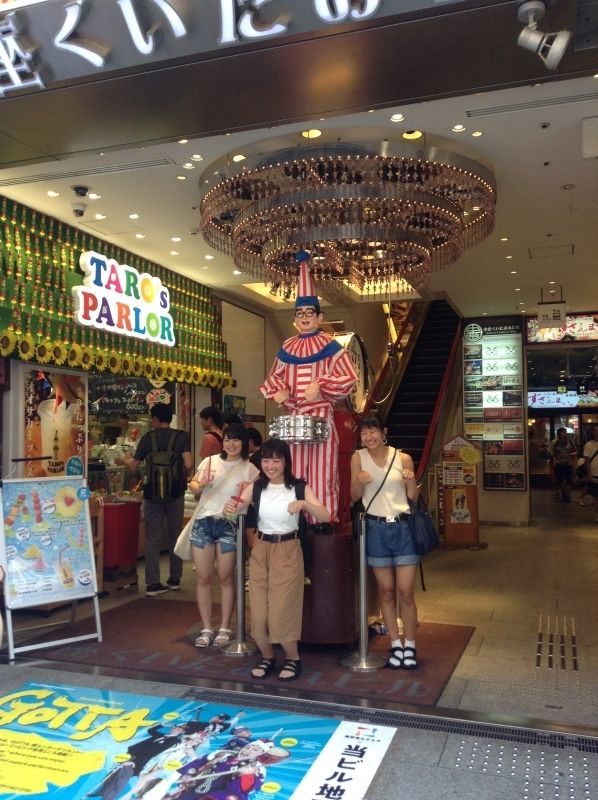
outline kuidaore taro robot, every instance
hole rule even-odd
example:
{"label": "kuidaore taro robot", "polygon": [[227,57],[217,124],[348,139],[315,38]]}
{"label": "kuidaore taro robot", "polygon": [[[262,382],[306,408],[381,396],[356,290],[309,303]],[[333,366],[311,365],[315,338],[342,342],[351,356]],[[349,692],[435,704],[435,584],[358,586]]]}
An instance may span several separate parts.
{"label": "kuidaore taro robot", "polygon": [[317,496],[331,513],[333,522],[338,521],[338,438],[332,415],[334,404],[346,398],[357,381],[357,376],[349,355],[334,338],[319,329],[323,318],[308,266],[308,254],[302,251],[296,255],[299,262],[299,280],[294,325],[299,333],[284,342],[260,390],[264,397],[273,400],[285,409],[287,415],[322,418],[328,422],[329,435],[321,441],[309,441],[290,442],[294,475],[307,481]]}

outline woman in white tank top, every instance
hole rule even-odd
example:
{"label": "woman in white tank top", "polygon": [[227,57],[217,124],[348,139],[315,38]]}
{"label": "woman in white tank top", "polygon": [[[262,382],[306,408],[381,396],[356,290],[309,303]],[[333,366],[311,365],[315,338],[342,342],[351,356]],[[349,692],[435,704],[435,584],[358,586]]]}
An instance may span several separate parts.
{"label": "woman in white tank top", "polygon": [[[366,509],[366,547],[368,564],[372,567],[377,584],[382,614],[390,639],[390,651],[386,666],[392,669],[413,669],[417,667],[415,641],[417,622],[417,609],[414,596],[416,567],[420,560],[415,551],[409,520],[410,510],[408,499],[417,500],[418,493],[412,458],[407,454],[388,446],[386,439],[386,429],[376,416],[360,420],[358,428],[363,449],[355,451],[351,460],[351,496],[353,503],[361,498]],[[400,612],[403,623],[405,640],[401,641],[398,628],[396,599],[398,594],[400,601]]]}

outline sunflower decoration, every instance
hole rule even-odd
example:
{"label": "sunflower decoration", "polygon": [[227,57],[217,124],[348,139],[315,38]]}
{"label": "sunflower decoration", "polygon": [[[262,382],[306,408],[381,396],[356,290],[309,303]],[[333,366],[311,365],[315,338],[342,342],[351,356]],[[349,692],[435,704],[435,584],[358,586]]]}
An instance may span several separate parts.
{"label": "sunflower decoration", "polygon": [[120,355],[117,351],[113,350],[108,353],[107,360],[107,364],[109,371],[115,374],[121,373],[122,369],[122,359]]}
{"label": "sunflower decoration", "polygon": [[36,349],[32,335],[30,333],[26,333],[19,339],[17,346],[17,352],[20,359],[27,361],[31,359],[35,354]]}
{"label": "sunflower decoration", "polygon": [[123,355],[121,361],[121,373],[127,375],[131,374],[133,367],[134,361],[127,355]]}
{"label": "sunflower decoration", "polygon": [[213,388],[217,387],[218,379],[215,373],[210,373],[208,377],[208,385]]}
{"label": "sunflower decoration", "polygon": [[179,382],[183,381],[185,374],[185,369],[183,365],[177,364],[174,368],[174,376],[175,380]]}
{"label": "sunflower decoration", "polygon": [[52,351],[51,346],[47,341],[43,341],[38,343],[35,349],[35,357],[38,362],[42,364],[46,364],[51,360],[52,356]]}
{"label": "sunflower decoration", "polygon": [[156,380],[164,380],[166,376],[166,365],[162,363],[157,363],[154,368],[153,374]]}
{"label": "sunflower decoration", "polygon": [[192,372],[192,383],[196,385],[200,385],[201,384],[202,376],[203,378],[201,371],[198,369],[193,369]]}
{"label": "sunflower decoration", "polygon": [[100,372],[105,371],[108,365],[108,358],[105,351],[99,350],[94,354],[94,367],[96,371]]}
{"label": "sunflower decoration", "polygon": [[154,363],[150,360],[145,360],[143,363],[143,374],[149,378],[153,377],[154,373]]}
{"label": "sunflower decoration", "polygon": [[172,364],[168,363],[165,367],[165,378],[170,381],[174,378],[175,374],[175,366]]}
{"label": "sunflower decoration", "polygon": [[132,367],[131,371],[134,376],[141,376],[144,371],[144,367],[143,362],[137,358],[132,361]]}
{"label": "sunflower decoration", "polygon": [[73,367],[80,366],[82,362],[82,348],[78,343],[74,343],[69,346],[67,354],[67,361],[68,365]]}
{"label": "sunflower decoration", "polygon": [[184,372],[183,379],[185,383],[190,384],[194,382],[194,370],[190,367],[185,367]]}
{"label": "sunflower decoration", "polygon": [[94,364],[94,355],[93,350],[89,347],[85,346],[81,348],[81,366],[85,369],[91,369]]}
{"label": "sunflower decoration", "polygon": [[5,357],[9,356],[13,351],[17,342],[17,337],[13,330],[7,329],[0,334],[0,356]]}
{"label": "sunflower decoration", "polygon": [[51,352],[51,357],[53,361],[56,365],[62,365],[66,361],[68,357],[69,351],[65,345],[61,342],[56,342],[52,343]]}

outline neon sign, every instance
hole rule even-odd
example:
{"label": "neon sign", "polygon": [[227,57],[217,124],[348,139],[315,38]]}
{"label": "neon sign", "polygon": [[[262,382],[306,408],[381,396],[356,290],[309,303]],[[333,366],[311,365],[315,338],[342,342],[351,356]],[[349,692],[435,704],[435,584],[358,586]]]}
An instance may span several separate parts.
{"label": "neon sign", "polygon": [[101,329],[117,334],[141,339],[168,346],[175,346],[174,324],[170,312],[170,300],[169,291],[158,278],[146,273],[141,273],[132,267],[120,264],[94,251],[87,251],[80,255],[80,266],[85,274],[83,284],[72,288],[76,323],[84,326]]}

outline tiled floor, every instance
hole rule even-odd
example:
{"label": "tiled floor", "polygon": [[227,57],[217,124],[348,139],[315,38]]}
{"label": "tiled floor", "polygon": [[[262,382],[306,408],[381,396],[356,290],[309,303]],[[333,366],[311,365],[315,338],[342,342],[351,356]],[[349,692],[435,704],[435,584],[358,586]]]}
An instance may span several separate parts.
{"label": "tiled floor", "polygon": [[[598,798],[598,527],[592,509],[564,504],[548,491],[533,493],[533,524],[528,528],[484,527],[480,537],[489,544],[487,550],[441,550],[426,558],[426,591],[417,593],[420,619],[474,625],[476,630],[446,688],[436,709],[419,714],[392,713],[379,724],[394,724],[398,729],[391,749],[367,794],[368,800],[395,798],[504,798],[569,800]],[[28,680],[47,680],[179,697],[187,687],[155,681],[139,681],[102,674],[92,674],[47,670],[41,652],[28,659],[18,657],[16,665],[0,665],[0,688],[4,692]],[[186,565],[182,590],[162,597],[191,600],[194,595],[194,572]],[[101,600],[102,609],[125,601],[137,593],[129,588]],[[298,702],[318,715],[319,708],[304,690]],[[338,715],[351,711],[338,706]]]}

